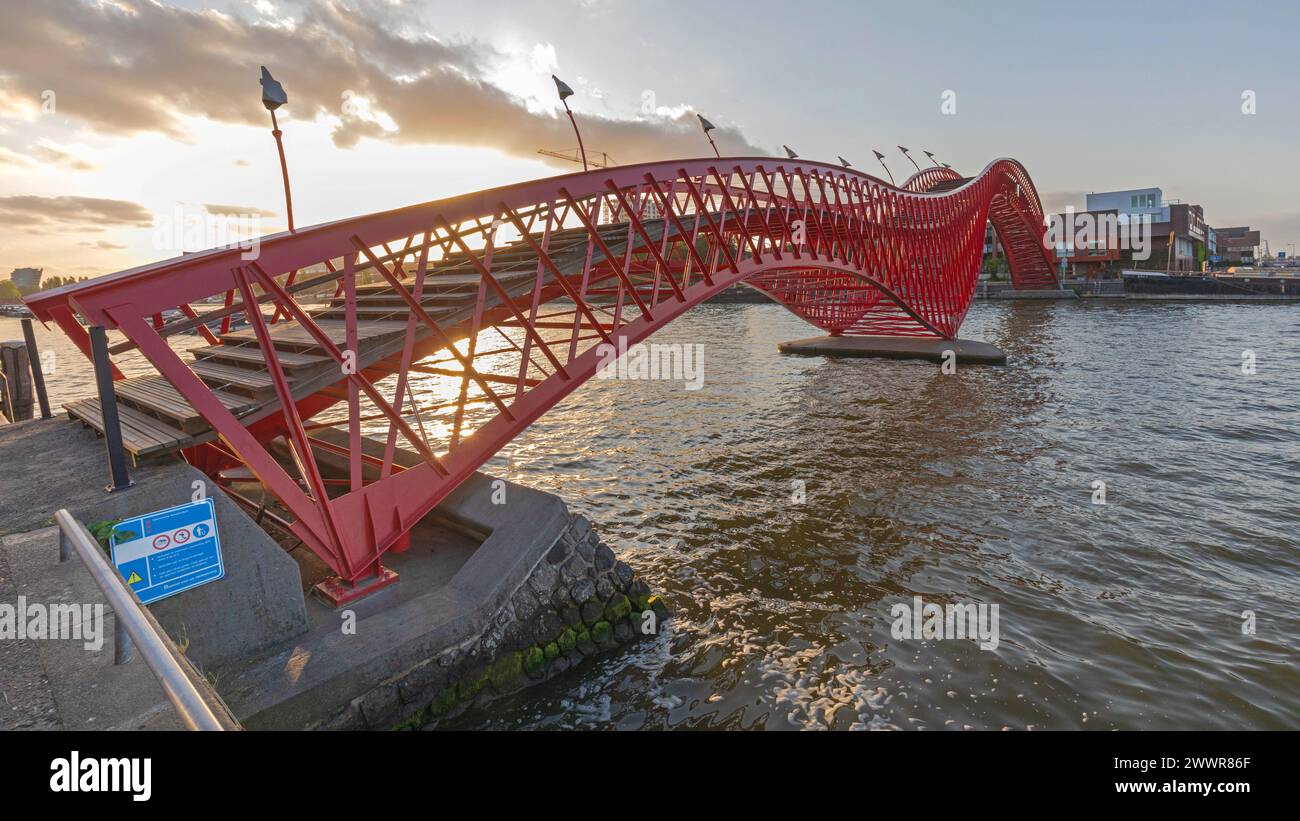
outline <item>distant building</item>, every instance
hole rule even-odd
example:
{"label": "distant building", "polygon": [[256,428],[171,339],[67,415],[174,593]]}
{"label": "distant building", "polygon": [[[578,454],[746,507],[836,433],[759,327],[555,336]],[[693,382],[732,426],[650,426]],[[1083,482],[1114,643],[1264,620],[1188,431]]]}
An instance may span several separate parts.
{"label": "distant building", "polygon": [[33,292],[38,289],[43,269],[31,268],[15,268],[10,275],[10,279],[21,292],[26,293]]}
{"label": "distant building", "polygon": [[983,253],[985,257],[992,257],[995,259],[1001,259],[1004,255],[1004,250],[999,238],[991,222],[987,222],[986,228]]}
{"label": "distant building", "polygon": [[1260,231],[1251,229],[1247,226],[1214,229],[1217,237],[1217,249],[1220,260],[1219,265],[1233,265],[1254,263],[1257,249],[1260,244]]}
{"label": "distant building", "polygon": [[[1066,263],[1066,272],[1073,277],[1097,278],[1108,268],[1119,262],[1121,258],[1121,245],[1118,227],[1118,213],[1115,208],[1100,210],[1050,215],[1051,224],[1059,235],[1053,249],[1057,259]],[[1085,216],[1091,219],[1091,230],[1080,232]]]}
{"label": "distant building", "polygon": [[[1202,206],[1176,202],[1165,203],[1161,189],[1157,187],[1087,194],[1086,211],[1092,213],[1112,212],[1132,225],[1135,220],[1150,219],[1150,256],[1146,259],[1135,259],[1132,248],[1121,249],[1117,259],[1127,266],[1152,269],[1183,271],[1199,271],[1207,257],[1208,231]],[[1221,235],[1217,241],[1222,244]]]}

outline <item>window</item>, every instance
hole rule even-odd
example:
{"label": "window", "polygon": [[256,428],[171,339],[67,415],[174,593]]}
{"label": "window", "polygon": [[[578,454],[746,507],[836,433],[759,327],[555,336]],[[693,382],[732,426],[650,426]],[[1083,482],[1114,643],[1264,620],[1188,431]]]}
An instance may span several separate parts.
{"label": "window", "polygon": [[1138,204],[1138,198],[1136,194],[1131,197],[1131,207],[1137,208]]}

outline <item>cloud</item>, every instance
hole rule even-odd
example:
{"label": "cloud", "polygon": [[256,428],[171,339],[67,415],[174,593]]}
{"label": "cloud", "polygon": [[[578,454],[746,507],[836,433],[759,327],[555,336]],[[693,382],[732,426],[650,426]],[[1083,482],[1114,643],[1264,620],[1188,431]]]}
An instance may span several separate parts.
{"label": "cloud", "polygon": [[34,147],[32,151],[34,158],[49,164],[59,165],[77,171],[88,171],[95,170],[97,166],[49,143],[42,143]]}
{"label": "cloud", "polygon": [[1072,206],[1077,210],[1082,210],[1085,206],[1087,192],[1081,191],[1057,190],[1053,191],[1043,191],[1039,192],[1045,214],[1064,213],[1067,207]]}
{"label": "cloud", "polygon": [[109,227],[150,227],[153,223],[153,214],[141,204],[123,200],[76,196],[60,196],[14,195],[0,197],[0,225],[23,228],[31,232],[76,228],[83,232],[98,233]]}
{"label": "cloud", "polygon": [[[90,4],[69,0],[6,0],[6,23],[0,33],[0,110],[36,112],[45,91],[53,91],[57,115],[82,121],[102,133],[132,134],[152,131],[188,141],[184,116],[200,116],[226,123],[266,125],[266,113],[258,103],[258,66],[264,62],[289,93],[288,112],[298,119],[328,118],[335,124],[334,141],[343,148],[369,137],[397,142],[478,145],[535,158],[537,149],[572,147],[575,142],[567,119],[550,111],[530,112],[523,100],[484,80],[500,53],[480,42],[445,42],[427,34],[410,34],[421,26],[408,9],[390,3],[356,0],[349,6],[335,0],[306,5],[293,25],[158,5],[140,0]],[[586,142],[625,163],[704,153],[693,112],[684,108],[665,115],[623,120],[579,114]],[[763,153],[735,129],[720,128],[714,135],[730,152]],[[345,93],[367,104],[344,111]]]}
{"label": "cloud", "polygon": [[266,218],[273,218],[277,216],[275,212],[250,206],[226,205],[205,203],[203,207],[210,215],[226,217],[237,217],[254,216]]}
{"label": "cloud", "polygon": [[25,154],[0,146],[0,163],[26,168],[31,168],[41,165],[56,165],[76,171],[88,171],[95,170],[97,166],[50,143],[39,143],[30,149],[30,154]]}

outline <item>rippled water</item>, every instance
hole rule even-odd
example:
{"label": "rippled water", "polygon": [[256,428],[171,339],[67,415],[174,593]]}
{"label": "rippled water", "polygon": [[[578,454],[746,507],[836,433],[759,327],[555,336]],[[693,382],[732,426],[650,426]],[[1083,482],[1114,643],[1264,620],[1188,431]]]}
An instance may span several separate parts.
{"label": "rippled water", "polygon": [[[1300,474],[1300,307],[1286,305],[977,303],[962,335],[995,343],[1013,357],[1008,368],[967,368],[947,377],[930,364],[789,357],[775,352],[777,342],[812,335],[806,325],[776,306],[703,306],[655,336],[654,341],[705,345],[705,388],[689,393],[677,382],[592,381],[537,423],[487,469],[557,493],[594,520],[610,545],[669,600],[677,615],[659,637],[455,720],[457,727],[1076,728],[1253,728],[1300,727],[1300,512],[1295,491]],[[1000,645],[986,652],[969,640],[894,640],[889,606],[918,594],[927,601],[999,604]],[[1092,482],[1106,481],[1107,505],[1093,505]],[[806,503],[790,503],[795,479],[806,481]],[[1240,372],[1247,348],[1258,358],[1254,377]],[[1242,635],[1244,610],[1255,611],[1256,635]]]}
{"label": "rippled water", "polygon": [[[559,494],[594,521],[609,545],[669,601],[676,614],[660,635],[443,725],[461,727],[1054,728],[1300,728],[1300,515],[1295,492],[1300,473],[1300,307],[1287,305],[1137,304],[1110,302],[978,303],[962,335],[995,343],[1012,355],[1007,368],[964,368],[947,377],[931,364],[793,357],[776,353],[777,342],[814,334],[777,305],[702,306],[653,337],[654,342],[702,343],[707,377],[699,392],[671,382],[592,381],[555,408],[487,466],[488,471]],[[988,652],[969,640],[895,640],[889,607],[916,595],[929,602],[998,604],[1000,645]],[[1107,505],[1092,504],[1094,480],[1107,483]],[[1256,375],[1240,372],[1245,350],[1257,355]],[[806,502],[791,503],[793,480],[806,482]],[[1243,611],[1254,611],[1256,635],[1242,635]],[[18,335],[16,322],[0,319],[0,339]]]}

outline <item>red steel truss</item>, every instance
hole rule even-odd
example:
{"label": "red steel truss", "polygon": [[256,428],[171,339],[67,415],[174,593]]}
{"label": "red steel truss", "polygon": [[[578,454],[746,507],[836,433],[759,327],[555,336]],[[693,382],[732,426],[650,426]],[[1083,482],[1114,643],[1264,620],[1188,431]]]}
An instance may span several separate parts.
{"label": "red steel truss", "polygon": [[[141,403],[140,413],[171,414],[188,426],[174,449],[220,482],[242,469],[279,500],[285,525],[348,583],[381,575],[384,551],[403,548],[408,530],[511,439],[596,373],[608,348],[634,345],[691,308],[735,283],[747,283],[827,333],[955,337],[972,300],[989,220],[1007,248],[1013,282],[1020,288],[1056,287],[1052,254],[1043,247],[1043,209],[1026,170],[1015,160],[999,159],[969,179],[943,167],[924,170],[899,188],[850,169],[799,160],[711,158],[600,169],[493,189],[266,237],[255,260],[239,248],[213,249],[35,295],[27,303],[42,321],[55,321],[86,352],[86,333],[73,315],[123,334],[113,352],[139,351],[158,374],[114,383],[123,403],[165,388],[177,399],[162,410]],[[177,344],[182,332],[200,333],[210,345],[186,363]],[[163,314],[176,307],[185,318],[164,323]]]}

